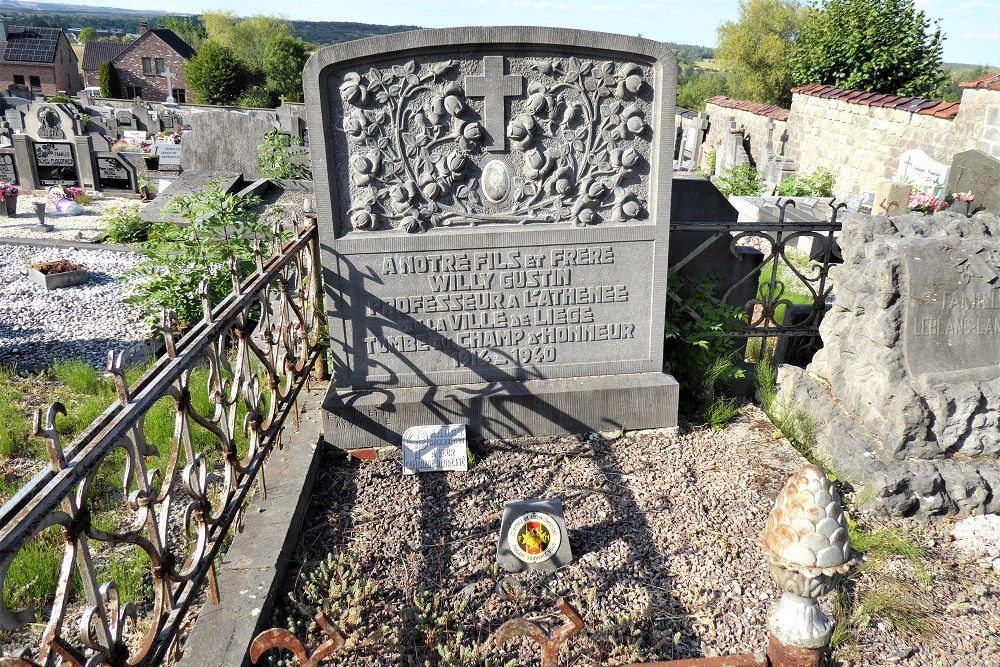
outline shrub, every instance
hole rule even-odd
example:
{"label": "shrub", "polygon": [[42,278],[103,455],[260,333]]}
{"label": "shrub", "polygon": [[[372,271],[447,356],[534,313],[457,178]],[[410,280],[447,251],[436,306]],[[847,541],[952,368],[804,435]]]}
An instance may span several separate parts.
{"label": "shrub", "polygon": [[141,219],[138,205],[127,205],[110,209],[101,219],[107,224],[106,240],[112,243],[134,243],[146,241],[150,227],[150,223]]}
{"label": "shrub", "polygon": [[99,68],[99,83],[101,91],[101,96],[105,98],[115,98],[120,97],[120,84],[118,74],[112,63],[109,61],[101,64]]}
{"label": "shrub", "polygon": [[[290,149],[285,135],[277,129],[273,129],[265,134],[257,148],[258,170],[263,177],[275,179],[293,179],[308,178],[310,174],[306,166],[295,162],[292,157],[305,154],[305,149]],[[293,139],[292,145],[298,145],[301,143]]]}
{"label": "shrub", "polygon": [[208,282],[210,303],[217,304],[231,292],[231,280],[227,265],[230,258],[236,258],[241,275],[248,275],[255,265],[252,249],[254,240],[269,238],[269,225],[256,213],[261,200],[257,197],[240,197],[225,193],[217,183],[212,183],[208,190],[185,197],[177,197],[168,208],[191,223],[186,227],[168,226],[157,229],[158,239],[147,244],[144,252],[149,258],[127,274],[131,282],[128,302],[137,307],[155,324],[163,308],[174,311],[178,330],[183,331],[202,318],[202,308],[197,289],[202,279]]}
{"label": "shrub", "polygon": [[713,149],[709,151],[707,159],[707,169],[709,175],[713,175],[715,172],[717,164],[717,149]]}
{"label": "shrub", "polygon": [[204,104],[228,104],[234,102],[243,91],[247,77],[244,68],[230,48],[208,41],[201,46],[196,56],[189,61],[184,68],[186,79],[193,89],[198,102]]}
{"label": "shrub", "polygon": [[249,86],[240,96],[236,102],[238,106],[256,108],[274,108],[274,103],[272,95],[264,86]]}
{"label": "shrub", "polygon": [[716,186],[724,196],[757,196],[763,193],[764,187],[763,179],[752,165],[740,165],[732,168],[715,181]]}
{"label": "shrub", "polygon": [[782,180],[778,187],[778,195],[784,197],[832,197],[835,180],[835,176],[830,170],[820,167],[807,176],[793,176]]}

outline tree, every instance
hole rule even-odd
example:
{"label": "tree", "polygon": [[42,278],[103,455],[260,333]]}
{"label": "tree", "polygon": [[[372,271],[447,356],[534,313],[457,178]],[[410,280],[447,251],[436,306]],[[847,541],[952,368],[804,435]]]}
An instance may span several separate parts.
{"label": "tree", "polygon": [[734,97],[768,104],[787,105],[790,100],[791,77],[788,65],[788,52],[802,22],[802,14],[799,4],[794,0],[739,0],[739,21],[722,23],[718,29],[719,44],[714,56],[729,76],[729,94]]}
{"label": "tree", "polygon": [[286,20],[276,17],[258,15],[243,20],[231,12],[214,11],[202,14],[201,19],[206,31],[208,40],[231,49],[239,61],[250,71],[261,73],[264,69],[264,57],[266,47],[270,40],[280,35],[291,36],[291,24]]}
{"label": "tree", "polygon": [[798,85],[814,83],[884,93],[916,96],[932,92],[943,78],[941,67],[944,37],[937,22],[932,25],[923,11],[916,11],[913,0],[824,0],[823,6],[813,3],[789,59],[793,82]]}
{"label": "tree", "polygon": [[705,107],[705,100],[713,97],[727,94],[727,81],[724,74],[717,72],[702,72],[687,80],[680,85],[677,92],[677,106],[694,111],[703,111]]}
{"label": "tree", "polygon": [[286,35],[279,35],[272,38],[268,43],[265,50],[263,65],[267,89],[276,95],[284,95],[291,101],[302,101],[302,70],[309,55],[307,47],[303,41]]}
{"label": "tree", "polygon": [[101,64],[99,68],[99,83],[102,97],[107,98],[116,98],[120,96],[120,87],[119,78],[116,70],[110,61],[106,61]]}
{"label": "tree", "polygon": [[199,48],[201,44],[206,38],[207,34],[204,25],[200,22],[198,18],[168,16],[157,20],[157,27],[162,28],[169,29],[195,50]]}
{"label": "tree", "polygon": [[98,38],[98,34],[95,28],[89,26],[82,28],[77,38],[78,43],[87,43],[97,41]]}
{"label": "tree", "polygon": [[184,70],[187,81],[192,87],[198,102],[204,104],[230,104],[238,98],[244,89],[247,77],[245,70],[230,48],[206,40],[197,53],[185,66]]}

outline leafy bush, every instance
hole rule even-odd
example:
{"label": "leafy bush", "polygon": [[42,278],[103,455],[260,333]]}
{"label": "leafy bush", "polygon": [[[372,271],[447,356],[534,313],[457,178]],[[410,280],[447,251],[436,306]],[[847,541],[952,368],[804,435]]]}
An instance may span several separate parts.
{"label": "leafy bush", "polygon": [[717,149],[713,149],[709,151],[707,159],[707,167],[709,175],[713,175],[715,172],[717,164]]}
{"label": "leafy bush", "polygon": [[308,48],[302,40],[286,35],[277,35],[268,40],[264,53],[263,68],[266,78],[267,88],[276,95],[284,95],[291,101],[302,101],[302,70],[309,56]]}
{"label": "leafy bush", "polygon": [[254,108],[274,108],[274,101],[271,92],[262,86],[250,86],[242,93],[236,102],[238,106]]}
{"label": "leafy bush", "polygon": [[269,235],[269,225],[256,213],[261,200],[257,197],[240,197],[225,193],[216,182],[208,190],[174,200],[168,209],[191,223],[187,227],[163,226],[157,228],[157,238],[147,244],[143,251],[149,258],[128,273],[131,282],[128,302],[137,307],[154,323],[164,308],[175,311],[177,329],[184,331],[202,318],[201,300],[196,292],[201,280],[208,281],[210,302],[216,305],[231,292],[231,280],[227,265],[230,258],[235,258],[241,275],[248,275],[255,267],[252,249],[254,239],[266,239]]}
{"label": "leafy bush", "polygon": [[194,57],[184,67],[186,79],[193,89],[198,102],[204,104],[228,104],[234,102],[243,91],[247,77],[246,71],[231,49],[217,44],[211,41],[206,41]]}
{"label": "leafy bush", "polygon": [[[295,162],[292,158],[296,156],[305,154],[305,149],[289,149],[287,137],[277,129],[273,129],[265,134],[257,148],[258,170],[263,177],[275,179],[293,179],[308,178],[310,174],[306,166]],[[297,140],[292,140],[292,145],[301,145]]]}
{"label": "leafy bush", "polygon": [[820,167],[807,176],[793,176],[782,180],[778,187],[778,195],[784,197],[832,197],[835,180],[835,176],[830,170]]}
{"label": "leafy bush", "polygon": [[724,196],[757,196],[763,193],[764,187],[764,181],[752,165],[740,165],[732,168],[715,181],[716,186]]}
{"label": "leafy bush", "polygon": [[671,273],[668,279],[671,291],[682,296],[682,303],[667,299],[665,331],[666,346],[664,355],[666,370],[676,378],[685,392],[684,399],[698,403],[711,402],[716,384],[742,376],[742,370],[736,367],[734,362],[740,346],[728,333],[742,329],[746,319],[746,314],[723,301],[718,295],[720,288],[718,280],[686,281],[676,273]]}
{"label": "leafy bush", "polygon": [[99,83],[101,91],[101,96],[105,98],[116,98],[120,96],[120,84],[117,71],[111,62],[109,61],[101,64],[99,68]]}
{"label": "leafy bush", "polygon": [[125,205],[111,209],[102,216],[102,222],[107,223],[107,229],[105,240],[112,243],[134,243],[146,241],[150,227],[150,223],[141,219],[138,205]]}

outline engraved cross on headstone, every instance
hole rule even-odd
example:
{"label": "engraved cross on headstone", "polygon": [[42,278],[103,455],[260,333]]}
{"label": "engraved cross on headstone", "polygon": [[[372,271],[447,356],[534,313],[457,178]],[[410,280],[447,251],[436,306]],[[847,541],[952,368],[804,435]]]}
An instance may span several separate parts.
{"label": "engraved cross on headstone", "polygon": [[169,104],[176,103],[173,95],[172,80],[174,75],[172,71],[168,67],[163,73],[166,78],[167,88],[167,96],[165,102]]}
{"label": "engraved cross on headstone", "polygon": [[492,142],[486,145],[489,152],[506,152],[505,115],[505,97],[522,96],[524,87],[524,77],[519,75],[504,75],[504,56],[484,56],[484,76],[465,76],[466,96],[471,97],[482,97],[484,106],[483,119],[484,127]]}

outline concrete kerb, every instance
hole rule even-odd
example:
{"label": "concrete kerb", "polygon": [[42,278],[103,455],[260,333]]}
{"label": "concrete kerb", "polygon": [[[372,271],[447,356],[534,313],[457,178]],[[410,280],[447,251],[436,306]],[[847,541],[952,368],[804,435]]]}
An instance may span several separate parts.
{"label": "concrete kerb", "polygon": [[180,667],[199,667],[206,665],[225,667],[242,667],[249,664],[249,646],[255,636],[272,625],[272,615],[276,598],[281,589],[292,557],[316,478],[323,449],[321,407],[326,384],[299,394],[300,428],[287,427],[283,437],[283,448],[272,452],[264,472],[268,498],[262,502],[258,496],[245,510],[243,530],[235,536],[218,572],[220,605],[206,601],[181,649]]}

